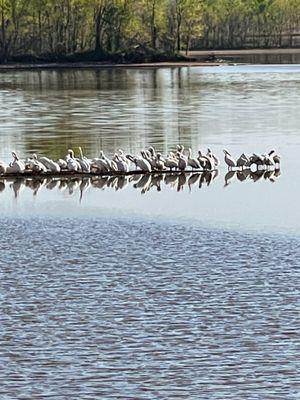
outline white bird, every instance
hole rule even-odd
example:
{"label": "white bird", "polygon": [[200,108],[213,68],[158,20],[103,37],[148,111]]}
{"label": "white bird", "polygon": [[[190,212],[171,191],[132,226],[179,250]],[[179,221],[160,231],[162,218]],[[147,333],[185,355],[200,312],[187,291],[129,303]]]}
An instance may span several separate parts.
{"label": "white bird", "polygon": [[213,163],[212,159],[202,154],[201,150],[199,150],[197,159],[199,163],[202,168],[202,169],[207,170],[212,170],[213,168]]}
{"label": "white bird", "polygon": [[163,170],[165,167],[165,160],[162,158],[161,153],[157,153],[156,161],[155,165],[157,170]]}
{"label": "white bird", "polygon": [[129,171],[129,167],[127,162],[117,154],[115,154],[114,157],[114,161],[117,167],[117,169],[120,173],[121,172],[127,173]]}
{"label": "white bird", "polygon": [[39,157],[38,160],[40,162],[51,172],[60,172],[61,170],[60,166],[55,162],[47,157]]}
{"label": "white bird", "polygon": [[143,159],[144,158],[138,157],[137,157],[135,162],[137,167],[141,169],[144,172],[151,172],[152,169],[150,163]]}
{"label": "white bird", "polygon": [[225,159],[224,157],[225,162],[229,168],[229,170],[232,170],[232,168],[236,167],[236,163],[232,156],[231,155],[228,151],[224,149],[223,151],[225,155]]}
{"label": "white bird", "polygon": [[155,150],[153,146],[151,146],[148,148],[148,152],[149,151],[151,156],[154,158],[156,158],[156,154]]}
{"label": "white bird", "polygon": [[2,161],[0,161],[0,174],[5,174],[7,170],[7,166],[8,167],[6,163]]}
{"label": "white bird", "polygon": [[76,160],[80,165],[82,172],[89,173],[91,168],[91,166],[89,160],[85,157],[83,155],[82,148],[79,146],[80,157],[78,158],[76,158]]}
{"label": "white bird", "polygon": [[127,163],[127,164],[129,168],[130,163],[131,162],[127,159],[125,154],[123,150],[122,149],[118,149],[119,155],[118,155],[120,159]]}
{"label": "white bird", "polygon": [[36,154],[34,154],[33,153],[32,158],[28,159],[26,164],[27,164],[32,171],[40,173],[41,172],[47,172],[47,169],[45,165],[39,161]]}
{"label": "white bird", "polygon": [[190,149],[189,147],[188,153],[188,157],[187,162],[189,166],[193,169],[200,169],[200,165],[198,160],[196,159],[191,157],[192,153],[191,147]]}
{"label": "white bird", "polygon": [[184,152],[184,146],[179,144],[179,145],[176,146],[177,150],[177,154],[176,152],[177,158],[178,156],[179,158],[178,153],[183,154]]}
{"label": "white bird", "polygon": [[[149,150],[143,150],[141,152],[142,157],[150,164],[152,169],[156,169],[157,156],[153,147],[150,147]],[[150,151],[150,149],[151,149],[153,150]],[[152,155],[153,154],[155,155]]]}
{"label": "white bird", "polygon": [[106,156],[102,150],[100,152],[100,159],[102,159],[104,163],[105,164],[106,164],[108,170],[110,171],[112,169],[111,160]]}
{"label": "white bird", "polygon": [[217,167],[218,166],[220,162],[218,157],[214,154],[212,152],[208,147],[207,151],[207,155],[213,162],[214,167]]}
{"label": "white bird", "polygon": [[144,172],[151,172],[152,168],[151,169],[151,164],[145,159],[142,157],[134,157],[130,155],[127,155],[127,158],[131,160],[136,166],[136,167],[140,169]]}
{"label": "white bird", "polygon": [[79,162],[74,158],[74,151],[71,149],[68,150],[68,151],[67,164],[67,169],[70,171],[74,172],[81,171],[81,167]]}
{"label": "white bird", "polygon": [[166,158],[165,163],[165,167],[170,169],[172,171],[173,168],[178,168],[178,160],[176,159],[171,155],[170,155]]}
{"label": "white bird", "polygon": [[24,162],[20,160],[15,152],[12,152],[13,160],[6,169],[6,173],[23,173],[25,170],[25,166]]}
{"label": "white bird", "polygon": [[[61,169],[67,169],[67,163],[66,161],[62,159],[58,159],[57,163]],[[66,157],[69,158],[69,157],[70,156]]]}
{"label": "white bird", "polygon": [[184,155],[179,152],[177,153],[178,159],[178,168],[182,171],[184,171],[187,167],[187,159]]}
{"label": "white bird", "polygon": [[94,171],[95,169],[97,173],[105,173],[109,171],[110,169],[110,167],[108,166],[106,161],[101,158],[94,158],[91,162],[91,167]]}

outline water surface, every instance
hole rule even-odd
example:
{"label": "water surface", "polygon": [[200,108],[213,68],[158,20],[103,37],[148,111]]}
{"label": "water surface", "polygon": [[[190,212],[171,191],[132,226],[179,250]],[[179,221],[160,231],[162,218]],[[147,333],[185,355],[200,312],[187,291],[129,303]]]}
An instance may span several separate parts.
{"label": "water surface", "polygon": [[278,236],[257,236],[200,228],[179,224],[160,224],[143,220],[116,219],[112,217],[68,219],[70,218],[1,219],[2,233],[0,240],[1,345],[0,362],[2,366],[0,392],[3,399],[22,398],[86,399],[101,398],[151,399],[155,398],[206,399],[296,399],[299,367],[298,347],[299,319],[297,308],[299,293],[297,282],[299,262],[299,240]]}
{"label": "water surface", "polygon": [[101,149],[111,156],[118,147],[134,154],[151,144],[164,153],[180,143],[195,150],[211,147],[220,157],[225,146],[236,157],[242,152],[263,152],[275,148],[282,156],[281,171],[269,175],[228,178],[226,167],[222,163],[218,173],[210,176],[154,177],[147,181],[141,176],[136,179],[22,179],[0,180],[0,399],[71,399],[119,398],[126,399],[296,399],[298,395],[299,345],[299,250],[300,246],[299,159],[300,144],[299,133],[300,66],[266,66],[80,71],[31,71],[0,73],[0,158],[9,161],[11,149],[25,157],[33,152],[54,157],[63,157],[69,147],[82,146],[89,157],[98,156]]}

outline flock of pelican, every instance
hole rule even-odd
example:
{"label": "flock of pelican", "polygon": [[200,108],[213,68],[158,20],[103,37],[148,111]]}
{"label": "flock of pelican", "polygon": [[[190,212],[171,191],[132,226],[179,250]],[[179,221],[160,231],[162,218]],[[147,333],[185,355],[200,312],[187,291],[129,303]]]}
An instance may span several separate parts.
{"label": "flock of pelican", "polygon": [[[190,147],[186,152],[183,145],[177,145],[175,151],[171,151],[165,156],[158,152],[151,145],[147,150],[143,150],[137,155],[126,154],[123,150],[119,149],[112,158],[108,158],[102,150],[99,157],[90,159],[84,156],[81,147],[79,147],[79,153],[76,158],[73,150],[69,149],[64,159],[60,159],[56,161],[44,156],[39,157],[35,154],[25,160],[20,159],[16,152],[12,152],[13,161],[9,165],[0,160],[0,175],[21,174],[38,174],[49,173],[55,175],[63,172],[70,173],[75,173],[111,175],[123,174],[127,174],[135,170],[145,174],[159,172],[175,171],[179,172],[194,171],[213,171],[217,169],[219,165],[219,159],[209,148],[205,154],[200,149],[197,153],[197,156],[193,156]],[[236,161],[227,150],[224,150],[225,157],[224,159],[230,171],[236,169],[243,170],[255,165],[257,170],[269,169],[273,167],[278,170],[280,163],[280,156],[273,150],[268,153],[261,155],[255,153],[250,156],[243,153]]]}
{"label": "flock of pelican", "polygon": [[253,153],[251,156],[244,153],[242,153],[240,157],[235,160],[227,150],[223,150],[225,156],[224,160],[230,170],[236,169],[240,169],[242,170],[251,168],[252,165],[256,165],[256,170],[268,170],[272,168],[276,169],[280,169],[280,163],[281,157],[273,150],[267,153],[261,154]]}
{"label": "flock of pelican", "polygon": [[199,149],[197,157],[192,157],[192,153],[191,149],[185,154],[183,145],[177,145],[176,152],[171,152],[164,158],[161,153],[155,151],[154,147],[150,146],[147,150],[142,150],[139,155],[126,154],[123,150],[119,149],[111,159],[106,156],[103,151],[100,151],[100,156],[96,158],[90,159],[84,156],[81,147],[79,147],[79,153],[76,158],[73,150],[69,149],[65,158],[54,161],[47,157],[38,157],[35,153],[24,161],[20,159],[16,152],[12,152],[13,161],[7,166],[3,161],[0,161],[0,174],[21,174],[26,172],[39,173],[51,172],[55,174],[63,171],[100,174],[111,173],[127,173],[133,170],[134,167],[144,173],[167,170],[174,171],[184,171],[189,167],[193,170],[213,170],[218,166],[219,162],[218,158],[208,149],[207,154],[202,154]]}

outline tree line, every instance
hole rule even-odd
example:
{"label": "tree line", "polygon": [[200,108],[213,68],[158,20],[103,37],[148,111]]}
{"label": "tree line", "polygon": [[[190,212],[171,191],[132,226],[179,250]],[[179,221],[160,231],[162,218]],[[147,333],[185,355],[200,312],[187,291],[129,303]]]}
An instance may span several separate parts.
{"label": "tree line", "polygon": [[300,30],[300,0],[295,0],[0,0],[0,60],[3,62],[26,55],[30,57],[53,56],[60,57],[77,54],[93,55],[99,59],[114,55],[122,56],[147,52],[171,55],[193,48],[242,48],[246,46],[261,46],[268,47],[284,45],[283,40],[284,36]]}

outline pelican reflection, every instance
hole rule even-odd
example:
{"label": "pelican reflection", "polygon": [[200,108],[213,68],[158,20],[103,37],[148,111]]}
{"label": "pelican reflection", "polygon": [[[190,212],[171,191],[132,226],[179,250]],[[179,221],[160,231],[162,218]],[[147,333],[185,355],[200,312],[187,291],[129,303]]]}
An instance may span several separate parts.
{"label": "pelican reflection", "polygon": [[[197,172],[193,173],[176,172],[172,172],[168,174],[159,173],[151,174],[138,174],[131,176],[122,176],[64,177],[50,177],[44,178],[38,177],[4,178],[0,180],[0,192],[4,192],[11,189],[16,199],[24,188],[32,190],[34,197],[43,190],[48,191],[56,191],[71,196],[77,194],[81,203],[85,193],[90,189],[97,190],[109,190],[120,191],[125,190],[128,186],[138,190],[141,194],[145,194],[151,191],[162,191],[167,188],[182,192],[186,186],[188,191],[192,193],[192,188],[197,188],[201,189],[211,185],[218,175],[215,171],[206,171],[201,173]],[[226,173],[224,187],[226,187],[234,181],[238,183],[249,182],[269,182],[274,183],[280,177],[281,173],[279,169],[251,171],[249,168],[242,170],[231,170]]]}

